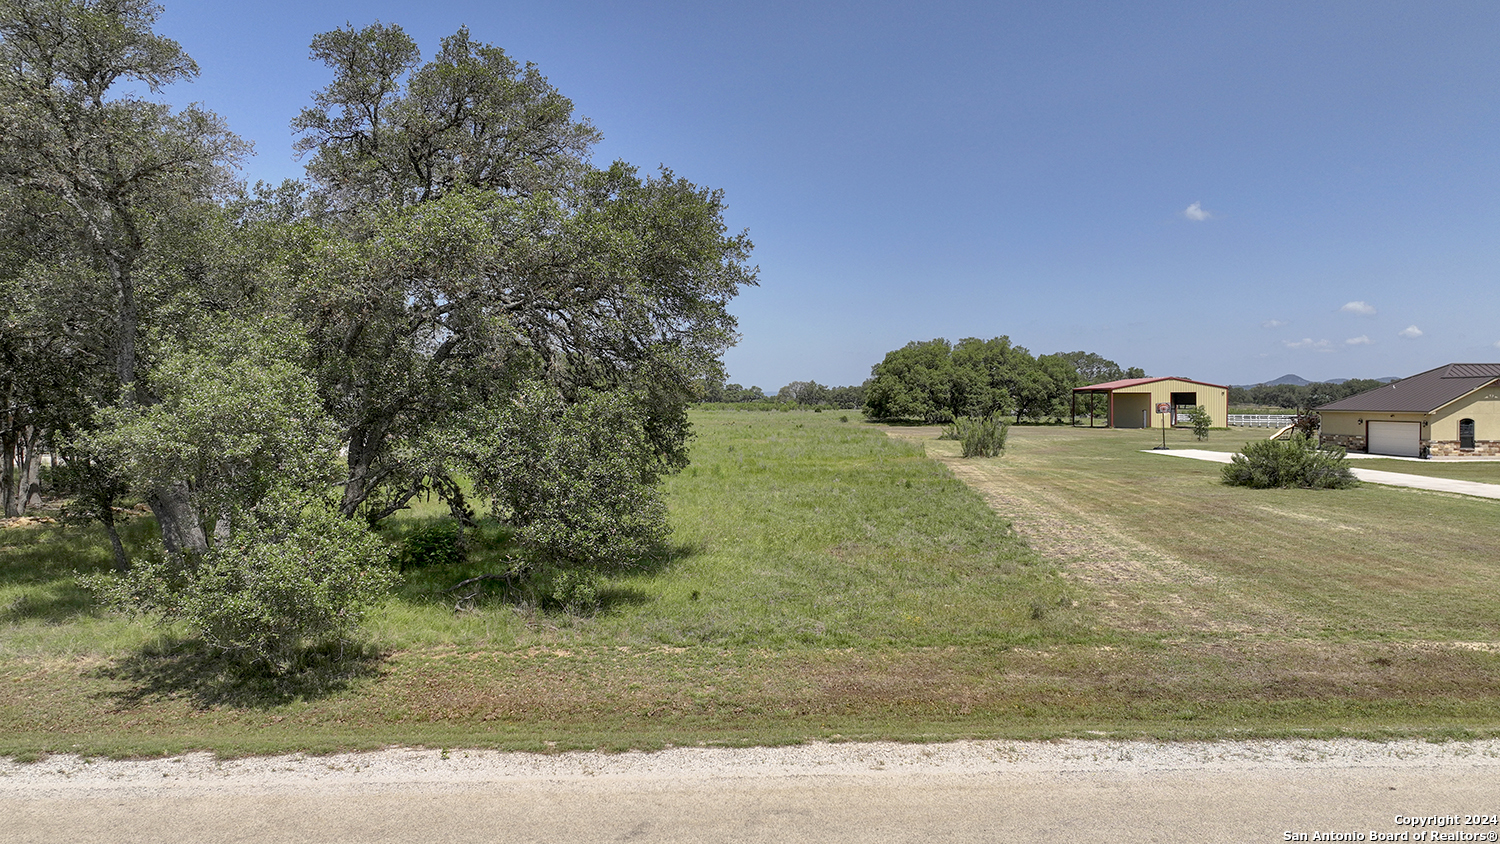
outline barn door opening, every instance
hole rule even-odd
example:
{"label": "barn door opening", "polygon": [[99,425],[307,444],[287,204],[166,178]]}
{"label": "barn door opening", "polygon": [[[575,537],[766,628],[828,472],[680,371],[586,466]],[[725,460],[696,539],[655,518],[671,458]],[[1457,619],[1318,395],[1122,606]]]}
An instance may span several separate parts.
{"label": "barn door opening", "polygon": [[1172,425],[1179,424],[1179,419],[1185,419],[1190,410],[1198,404],[1196,392],[1171,392],[1170,397],[1172,408]]}

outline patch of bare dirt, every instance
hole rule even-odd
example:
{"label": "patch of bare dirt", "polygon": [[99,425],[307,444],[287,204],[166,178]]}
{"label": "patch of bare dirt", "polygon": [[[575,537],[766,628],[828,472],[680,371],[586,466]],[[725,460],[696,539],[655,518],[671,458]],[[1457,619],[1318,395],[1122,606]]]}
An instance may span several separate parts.
{"label": "patch of bare dirt", "polygon": [[53,518],[45,516],[20,516],[18,517],[12,517],[0,518],[0,529],[27,527],[56,524],[57,520]]}

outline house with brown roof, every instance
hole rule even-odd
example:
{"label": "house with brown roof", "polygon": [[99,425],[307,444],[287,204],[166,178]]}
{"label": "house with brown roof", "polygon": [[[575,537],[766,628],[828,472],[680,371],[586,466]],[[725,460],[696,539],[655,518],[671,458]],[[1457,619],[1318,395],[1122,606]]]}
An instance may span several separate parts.
{"label": "house with brown roof", "polygon": [[1320,443],[1340,445],[1350,451],[1401,456],[1500,456],[1500,364],[1453,364],[1446,365],[1316,408],[1321,418]]}
{"label": "house with brown roof", "polygon": [[[1203,406],[1211,418],[1213,427],[1227,427],[1227,387],[1179,377],[1149,377],[1114,381],[1073,388],[1073,416],[1075,425],[1081,397],[1092,428],[1096,402],[1104,405],[1108,428],[1151,428],[1164,421],[1169,425],[1187,424],[1187,413],[1194,406]],[[1158,416],[1158,408],[1164,411]]]}

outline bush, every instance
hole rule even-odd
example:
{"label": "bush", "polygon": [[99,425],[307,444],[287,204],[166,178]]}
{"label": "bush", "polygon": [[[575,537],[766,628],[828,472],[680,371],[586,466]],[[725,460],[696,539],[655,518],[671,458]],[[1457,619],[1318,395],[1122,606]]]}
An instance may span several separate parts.
{"label": "bush", "polygon": [[1263,440],[1250,443],[1222,469],[1223,483],[1262,489],[1295,487],[1321,489],[1348,488],[1359,484],[1346,464],[1345,452],[1342,448],[1318,449],[1309,437],[1297,432],[1289,441]]}
{"label": "bush", "polygon": [[470,427],[483,433],[472,442],[467,470],[479,492],[494,501],[496,514],[514,526],[516,540],[538,565],[606,570],[628,567],[657,552],[670,532],[658,482],[666,468],[653,452],[646,413],[636,397],[624,390],[582,394],[575,404],[566,404],[554,387],[534,382],[525,385],[501,407],[477,410],[484,415]]}
{"label": "bush", "polygon": [[403,572],[415,569],[460,564],[465,561],[466,555],[457,521],[445,520],[423,525],[404,538],[393,560],[398,570]]}
{"label": "bush", "polygon": [[990,457],[999,456],[1005,448],[1009,424],[1003,419],[990,415],[979,417],[960,417],[945,428],[939,439],[959,440],[964,458],[975,456]]}
{"label": "bush", "polygon": [[139,561],[128,575],[87,578],[83,581],[107,603],[131,613],[157,615],[163,623],[183,622],[209,646],[283,675],[299,666],[301,654],[317,647],[347,642],[366,612],[394,584],[395,572],[378,562],[384,558],[384,545],[360,523],[347,519],[325,506],[287,507],[280,514],[217,545],[198,561],[177,554]]}
{"label": "bush", "polygon": [[574,615],[583,615],[597,610],[600,602],[600,593],[604,580],[597,571],[587,568],[548,566],[537,573],[531,584],[540,602]]}

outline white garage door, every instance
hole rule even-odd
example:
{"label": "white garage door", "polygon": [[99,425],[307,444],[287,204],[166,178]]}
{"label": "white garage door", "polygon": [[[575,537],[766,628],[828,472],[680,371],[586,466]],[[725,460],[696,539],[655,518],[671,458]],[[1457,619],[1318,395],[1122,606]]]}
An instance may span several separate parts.
{"label": "white garage door", "polygon": [[1420,424],[1413,422],[1379,422],[1373,421],[1368,423],[1368,453],[1415,457],[1420,455]]}

